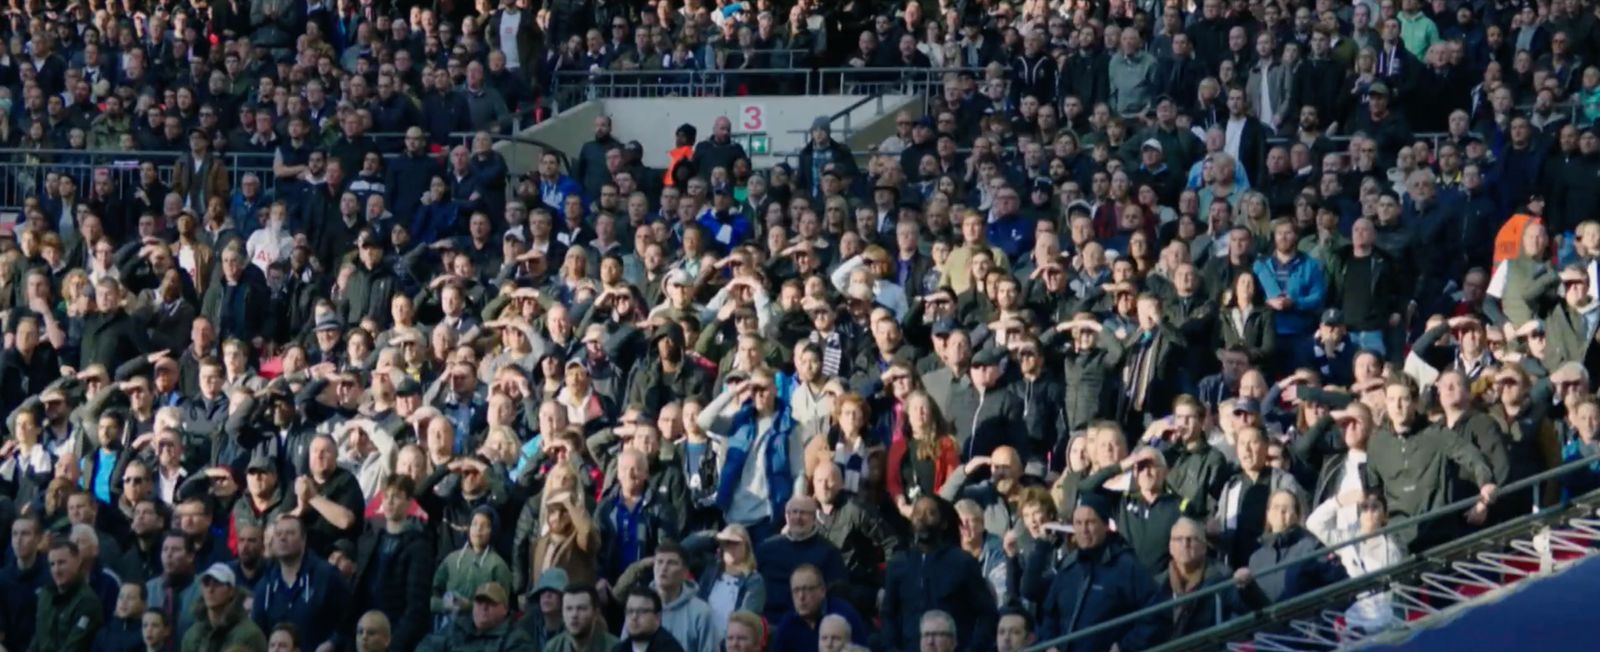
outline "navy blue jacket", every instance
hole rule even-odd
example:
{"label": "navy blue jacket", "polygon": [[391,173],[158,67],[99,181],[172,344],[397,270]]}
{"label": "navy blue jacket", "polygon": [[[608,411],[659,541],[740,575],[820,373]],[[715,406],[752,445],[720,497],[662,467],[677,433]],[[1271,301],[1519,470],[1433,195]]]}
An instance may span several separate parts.
{"label": "navy blue jacket", "polygon": [[[433,176],[443,174],[444,170],[439,160],[425,154],[414,156],[402,154],[386,161],[387,169],[386,191],[388,195],[386,204],[394,215],[406,221],[418,210],[422,194],[428,190]],[[417,240],[414,232],[412,240]]]}
{"label": "navy blue jacket", "polygon": [[[818,648],[818,629],[805,621],[797,612],[789,611],[777,625],[769,647],[770,652],[812,652]],[[837,597],[830,596],[823,605],[821,616],[817,619],[819,627],[822,616],[837,615],[848,621],[851,626],[851,639],[853,643],[865,647],[868,643],[867,635],[870,631],[854,608],[847,602]]]}
{"label": "navy blue jacket", "polygon": [[13,558],[0,572],[0,631],[4,631],[8,649],[26,650],[33,638],[36,625],[35,616],[38,602],[37,593],[50,580],[45,557],[41,553],[29,569],[19,570]]}
{"label": "navy blue jacket", "polygon": [[286,584],[279,568],[275,567],[268,571],[255,590],[251,618],[263,631],[270,631],[277,623],[288,622],[294,624],[300,634],[303,649],[315,649],[325,642],[334,641],[337,648],[336,636],[345,621],[346,609],[353,602],[351,589],[333,566],[313,553],[307,550],[294,585]]}
{"label": "navy blue jacket", "polygon": [[142,636],[142,613],[131,618],[125,619],[112,617],[106,620],[96,635],[92,649],[95,652],[144,652]]}
{"label": "navy blue jacket", "polygon": [[[1091,550],[1078,550],[1068,556],[1054,578],[1041,610],[1039,622],[1039,640],[1048,640],[1088,628],[1156,604],[1158,595],[1153,578],[1128,545],[1115,535],[1108,535],[1108,540],[1098,548]],[[1087,652],[1111,649],[1114,644],[1124,650],[1143,650],[1165,639],[1170,617],[1156,614],[1065,645],[1056,645],[1063,652]]]}
{"label": "navy blue jacket", "polygon": [[781,534],[774,535],[757,545],[756,553],[759,571],[765,583],[767,596],[764,615],[769,622],[778,622],[781,617],[793,609],[789,580],[794,570],[803,564],[813,565],[822,573],[824,582],[829,585],[846,580],[848,576],[841,551],[818,531],[812,537],[796,542]]}
{"label": "navy blue jacket", "polygon": [[921,616],[929,610],[940,609],[951,615],[957,626],[959,650],[987,650],[993,641],[996,610],[996,600],[992,588],[983,575],[979,562],[954,545],[941,544],[927,553],[917,546],[902,552],[887,564],[883,607],[881,611],[883,647],[889,650],[913,651],[919,649]]}

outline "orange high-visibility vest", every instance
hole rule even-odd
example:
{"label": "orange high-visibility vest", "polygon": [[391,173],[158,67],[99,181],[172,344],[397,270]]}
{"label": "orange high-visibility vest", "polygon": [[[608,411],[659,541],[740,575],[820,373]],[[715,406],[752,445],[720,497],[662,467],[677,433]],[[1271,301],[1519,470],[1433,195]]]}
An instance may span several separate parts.
{"label": "orange high-visibility vest", "polygon": [[1498,231],[1494,241],[1493,258],[1495,267],[1503,261],[1517,258],[1521,253],[1521,239],[1524,231],[1529,224],[1542,223],[1542,218],[1525,214],[1514,214]]}
{"label": "orange high-visibility vest", "polygon": [[673,149],[669,153],[669,164],[667,167],[664,180],[664,185],[670,187],[675,185],[674,178],[674,172],[678,165],[683,162],[691,159],[694,151],[693,146],[684,146]]}

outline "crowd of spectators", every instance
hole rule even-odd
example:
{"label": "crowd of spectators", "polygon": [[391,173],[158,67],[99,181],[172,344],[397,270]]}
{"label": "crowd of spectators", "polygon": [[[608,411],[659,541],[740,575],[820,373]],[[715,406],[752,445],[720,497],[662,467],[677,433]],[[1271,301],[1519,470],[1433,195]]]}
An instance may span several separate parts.
{"label": "crowd of spectators", "polygon": [[[1600,452],[1600,190],[1600,3],[1475,0],[930,1],[514,0],[420,4],[354,0],[12,2],[0,22],[0,167],[22,213],[0,242],[0,532],[0,650],[723,652],[1015,652],[1214,586],[1223,592],[1050,646],[1061,652],[1143,649],[1401,562],[1409,555],[1600,486],[1600,465],[1555,478],[1540,497],[1499,488]],[[881,143],[860,143],[819,116],[798,153],[752,157],[736,142],[728,116],[675,127],[594,119],[592,140],[515,175],[494,142],[575,73],[766,69],[780,50],[801,66],[861,68],[866,81],[940,80]],[[1339,604],[1347,627],[1381,631],[1404,616],[1381,590]],[[1317,552],[1474,495],[1476,506],[1314,556]],[[671,128],[673,151],[650,153],[616,135]]]}

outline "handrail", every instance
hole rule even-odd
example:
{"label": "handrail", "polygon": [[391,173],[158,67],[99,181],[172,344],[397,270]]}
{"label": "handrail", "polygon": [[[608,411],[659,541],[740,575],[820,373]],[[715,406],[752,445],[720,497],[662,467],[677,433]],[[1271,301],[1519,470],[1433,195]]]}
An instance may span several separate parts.
{"label": "handrail", "polygon": [[[1220,638],[1227,638],[1249,630],[1253,626],[1269,622],[1345,596],[1361,594],[1376,585],[1386,584],[1395,578],[1440,563],[1438,558],[1520,530],[1525,527],[1560,517],[1557,510],[1550,509],[1527,513],[1439,545],[1388,567],[1330,585],[1216,624],[1206,629],[1158,644],[1147,652],[1175,652],[1194,648]],[[1570,504],[1593,506],[1600,497],[1600,489],[1571,500]]]}
{"label": "handrail", "polygon": [[[1042,652],[1120,627],[1150,616],[1165,613],[1185,604],[1221,593],[1234,587],[1231,580],[1214,584],[1165,602],[1150,606],[1116,618],[1025,648],[1022,652]],[[1352,546],[1438,518],[1467,510],[1479,502],[1479,497],[1473,496],[1440,507],[1428,512],[1403,518],[1373,532],[1355,537],[1336,545],[1319,548],[1309,553],[1291,558],[1253,574],[1258,579],[1275,573],[1279,573],[1304,562],[1325,557],[1334,551]],[[1497,496],[1536,486],[1546,481],[1600,461],[1600,454],[1578,459],[1508,484],[1497,489]]]}

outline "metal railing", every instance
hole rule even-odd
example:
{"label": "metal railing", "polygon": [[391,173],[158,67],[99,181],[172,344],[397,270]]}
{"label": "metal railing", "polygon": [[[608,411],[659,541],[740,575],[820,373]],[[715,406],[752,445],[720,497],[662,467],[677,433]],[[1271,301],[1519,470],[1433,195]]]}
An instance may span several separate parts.
{"label": "metal railing", "polygon": [[[1137,610],[1119,617],[1048,640],[1038,642],[1022,652],[1044,652],[1052,648],[1066,649],[1069,644],[1124,627],[1143,619],[1155,616],[1166,617],[1176,608],[1202,599],[1213,598],[1235,588],[1233,582],[1229,580],[1207,586],[1171,600]],[[1476,495],[1445,505],[1425,513],[1398,519],[1373,532],[1354,537],[1337,545],[1321,547],[1309,553],[1288,559],[1252,574],[1256,579],[1284,572],[1306,562],[1326,558],[1337,550],[1359,545],[1367,541],[1399,532],[1440,518],[1454,516],[1470,509],[1480,501]],[[1537,516],[1541,484],[1600,462],[1600,454],[1571,461],[1539,473],[1507,484],[1497,491],[1501,497],[1513,492],[1531,490],[1534,496],[1535,513],[1518,518]],[[1336,588],[1370,583],[1370,574],[1323,588],[1320,600],[1326,600]],[[1213,627],[1218,629],[1250,619],[1252,615],[1245,615]],[[1459,539],[1436,546],[1434,550],[1462,544]],[[1290,601],[1297,603],[1311,594]]]}
{"label": "metal railing", "polygon": [[[1574,526],[1574,522],[1590,519],[1600,501],[1600,492],[1592,492],[1571,501],[1572,509],[1551,509],[1525,514],[1439,546],[1382,569],[1302,595],[1156,646],[1147,652],[1182,652],[1219,649],[1225,643],[1228,650],[1284,648],[1235,642],[1241,637],[1284,639],[1336,640],[1338,645],[1357,645],[1364,641],[1382,639],[1399,630],[1414,628],[1421,624],[1413,615],[1425,620],[1472,602],[1477,596],[1449,589],[1448,584],[1467,585],[1483,591],[1495,583],[1488,575],[1498,571],[1503,580],[1518,581],[1547,572],[1542,566],[1547,560],[1551,566],[1569,563],[1576,553],[1593,554],[1586,548],[1600,536],[1585,533],[1589,526]],[[1394,618],[1379,628],[1351,627],[1343,612],[1329,607],[1376,591],[1386,586],[1393,599]],[[1550,536],[1550,558],[1538,553],[1535,568],[1517,568],[1516,561],[1528,562],[1500,552],[1504,548],[1525,553],[1537,545],[1527,538],[1531,533]],[[1471,560],[1476,559],[1493,561],[1490,565]],[[1556,559],[1558,553],[1568,559]]]}
{"label": "metal railing", "polygon": [[[106,169],[117,191],[130,191],[141,186],[140,165],[146,161],[154,164],[161,182],[170,187],[175,164],[188,152],[164,150],[118,151],[0,148],[0,208],[20,208],[28,197],[43,196],[50,176],[68,176],[76,182],[80,196],[87,196],[96,170]],[[245,175],[255,175],[261,184],[262,192],[270,199],[285,188],[273,172],[274,153],[229,153],[219,153],[227,172],[231,190],[240,188]],[[571,170],[571,162],[565,152],[543,141],[518,136],[490,133],[494,143],[513,143],[536,146],[543,151],[555,152],[562,169]],[[444,165],[448,160],[448,150],[455,145],[470,145],[477,132],[451,133],[450,139],[439,153],[430,155]],[[401,140],[404,134],[392,133],[368,134],[381,144]],[[517,166],[513,154],[506,155],[511,167],[527,169],[530,165]],[[402,155],[393,151],[383,154],[386,161]],[[357,171],[346,170],[347,179]]]}
{"label": "metal railing", "polygon": [[556,72],[551,82],[553,101],[560,111],[589,100],[604,99],[671,97],[712,97],[754,95],[809,95],[815,93],[814,76],[808,69],[780,68],[731,70],[699,69],[612,71],[570,71]]}
{"label": "metal railing", "polygon": [[[85,195],[92,184],[96,170],[105,169],[111,176],[114,187],[121,189],[136,189],[141,185],[140,166],[144,161],[154,164],[162,183],[170,186],[174,165],[187,153],[174,151],[104,151],[0,148],[0,207],[20,207],[28,196],[43,196],[50,176],[73,178],[81,195]],[[271,190],[275,181],[272,171],[273,155],[260,153],[220,154],[228,172],[231,188],[238,188],[246,174],[258,176],[264,190]]]}
{"label": "metal railing", "polygon": [[810,95],[823,93],[857,95],[922,95],[932,100],[940,96],[946,75],[968,72],[981,77],[984,70],[971,68],[894,68],[850,67],[833,68],[779,67],[774,60],[770,67],[755,69],[710,69],[566,71],[556,73],[552,82],[553,101],[560,111],[588,100],[622,98],[739,96],[744,95]]}

